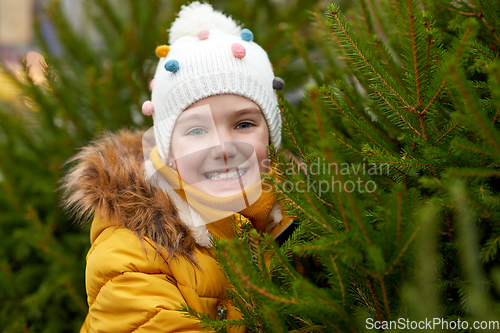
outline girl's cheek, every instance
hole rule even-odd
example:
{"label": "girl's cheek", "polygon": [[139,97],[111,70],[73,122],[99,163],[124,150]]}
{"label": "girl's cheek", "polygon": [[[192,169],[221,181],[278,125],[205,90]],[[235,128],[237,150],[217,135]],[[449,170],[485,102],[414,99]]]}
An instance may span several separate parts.
{"label": "girl's cheek", "polygon": [[182,157],[176,160],[178,171],[185,182],[189,184],[194,185],[202,180],[200,177],[201,173],[201,168],[207,156],[206,150],[194,150],[191,152],[186,154]]}

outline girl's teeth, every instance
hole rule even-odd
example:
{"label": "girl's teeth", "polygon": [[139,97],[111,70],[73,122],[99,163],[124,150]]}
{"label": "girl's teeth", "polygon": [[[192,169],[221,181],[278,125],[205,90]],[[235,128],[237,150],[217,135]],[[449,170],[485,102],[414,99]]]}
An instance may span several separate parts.
{"label": "girl's teeth", "polygon": [[204,174],[207,179],[214,180],[226,180],[235,179],[239,177],[242,177],[248,170],[248,168],[244,168],[246,169],[242,169],[232,170],[228,172],[218,172],[206,173]]}

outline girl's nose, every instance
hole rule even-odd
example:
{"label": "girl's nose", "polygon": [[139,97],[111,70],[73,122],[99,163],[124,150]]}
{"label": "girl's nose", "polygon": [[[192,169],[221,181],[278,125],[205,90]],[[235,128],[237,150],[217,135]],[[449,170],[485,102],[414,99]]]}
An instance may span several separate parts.
{"label": "girl's nose", "polygon": [[228,159],[234,157],[236,157],[237,153],[236,145],[232,142],[223,142],[221,143],[223,144],[212,147],[210,152],[213,159],[217,159],[219,158],[224,159]]}
{"label": "girl's nose", "polygon": [[219,135],[220,145],[219,145],[212,147],[211,152],[211,157],[214,159],[222,158],[223,159],[228,159],[236,156],[238,152],[237,149],[236,145],[232,140],[232,138],[228,135],[224,135],[224,133],[219,133]]}

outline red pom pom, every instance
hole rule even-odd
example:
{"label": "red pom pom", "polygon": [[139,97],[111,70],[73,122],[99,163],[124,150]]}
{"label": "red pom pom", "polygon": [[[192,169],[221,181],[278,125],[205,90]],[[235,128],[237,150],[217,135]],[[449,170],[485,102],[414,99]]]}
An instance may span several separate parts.
{"label": "red pom pom", "polygon": [[154,110],[154,104],[150,101],[145,101],[142,106],[142,110],[143,114],[149,116],[153,114]]}
{"label": "red pom pom", "polygon": [[243,59],[245,57],[246,53],[244,46],[238,43],[234,43],[231,47],[232,54],[237,58],[239,59]]}

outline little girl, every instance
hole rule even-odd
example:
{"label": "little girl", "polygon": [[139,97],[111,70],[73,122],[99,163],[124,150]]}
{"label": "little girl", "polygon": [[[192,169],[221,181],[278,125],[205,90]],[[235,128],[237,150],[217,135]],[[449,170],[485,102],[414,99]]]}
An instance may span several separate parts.
{"label": "little girl", "polygon": [[91,247],[87,255],[86,284],[89,312],[80,332],[201,332],[198,321],[177,310],[186,302],[191,308],[214,318],[235,319],[240,318],[240,313],[225,301],[225,289],[231,287],[218,267],[211,249],[213,237],[231,239],[235,233],[233,220],[237,228],[247,222],[260,233],[268,232],[276,238],[293,223],[284,213],[271,192],[263,191],[260,173],[269,172],[267,145],[278,147],[281,139],[281,122],[274,89],[283,89],[283,80],[275,78],[266,52],[254,42],[252,32],[241,28],[231,19],[213,10],[210,5],[195,2],[188,6],[184,6],[170,29],[169,44],[156,48],[160,59],[152,85],[152,102],[144,103],[143,112],[154,116],[154,127],[145,133],[122,131],[115,135],[109,134],[71,159],[76,164],[63,181],[67,197],[65,207],[70,207],[82,218],[94,217],[91,228]]}

